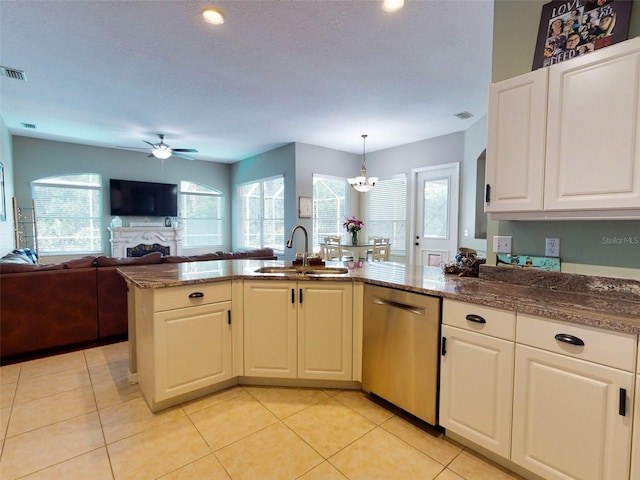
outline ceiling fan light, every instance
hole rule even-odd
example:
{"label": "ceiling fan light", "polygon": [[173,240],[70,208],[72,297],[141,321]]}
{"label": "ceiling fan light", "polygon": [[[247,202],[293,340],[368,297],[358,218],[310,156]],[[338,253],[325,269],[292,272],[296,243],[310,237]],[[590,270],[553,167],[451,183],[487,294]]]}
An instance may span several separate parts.
{"label": "ceiling fan light", "polygon": [[153,156],[160,159],[165,159],[169,158],[172,154],[172,152],[171,148],[170,148],[163,144],[164,145],[157,145],[152,151]]}
{"label": "ceiling fan light", "polygon": [[215,8],[211,7],[202,10],[202,16],[205,21],[210,24],[215,25],[220,25],[224,24],[224,17],[222,12]]}
{"label": "ceiling fan light", "polygon": [[383,0],[382,9],[388,12],[393,12],[397,11],[402,8],[404,4],[404,0]]}

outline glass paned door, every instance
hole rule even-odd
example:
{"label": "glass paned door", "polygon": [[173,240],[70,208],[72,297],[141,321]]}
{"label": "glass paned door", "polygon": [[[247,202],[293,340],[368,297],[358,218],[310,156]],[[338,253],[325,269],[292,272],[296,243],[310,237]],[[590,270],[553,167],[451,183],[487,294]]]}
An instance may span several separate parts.
{"label": "glass paned door", "polygon": [[451,261],[457,252],[459,172],[459,163],[432,167],[417,172],[416,206],[415,249],[415,263],[431,266],[440,266]]}

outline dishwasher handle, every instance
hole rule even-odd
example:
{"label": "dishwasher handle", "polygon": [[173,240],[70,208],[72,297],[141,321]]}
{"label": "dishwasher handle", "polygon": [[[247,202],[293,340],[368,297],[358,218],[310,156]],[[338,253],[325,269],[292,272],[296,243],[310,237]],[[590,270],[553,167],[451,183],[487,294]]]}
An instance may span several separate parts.
{"label": "dishwasher handle", "polygon": [[389,299],[381,298],[375,295],[372,300],[375,304],[393,307],[410,312],[415,314],[425,316],[425,307],[417,306],[394,301]]}

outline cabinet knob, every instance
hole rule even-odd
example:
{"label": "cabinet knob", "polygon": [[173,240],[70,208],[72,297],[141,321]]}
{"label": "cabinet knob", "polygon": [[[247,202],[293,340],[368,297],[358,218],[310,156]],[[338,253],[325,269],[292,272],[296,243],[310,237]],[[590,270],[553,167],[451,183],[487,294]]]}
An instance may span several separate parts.
{"label": "cabinet knob", "polygon": [[204,297],[204,293],[200,292],[194,292],[190,294],[189,294],[188,298],[193,299],[198,298],[202,298]]}

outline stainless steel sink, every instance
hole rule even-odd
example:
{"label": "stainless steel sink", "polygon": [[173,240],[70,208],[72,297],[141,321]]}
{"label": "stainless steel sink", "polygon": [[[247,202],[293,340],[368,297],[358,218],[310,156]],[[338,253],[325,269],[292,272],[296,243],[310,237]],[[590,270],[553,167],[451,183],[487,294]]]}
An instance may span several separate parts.
{"label": "stainless steel sink", "polygon": [[348,269],[343,267],[304,266],[298,265],[300,266],[268,266],[259,268],[254,272],[259,273],[275,273],[291,275],[337,275],[348,273]]}

